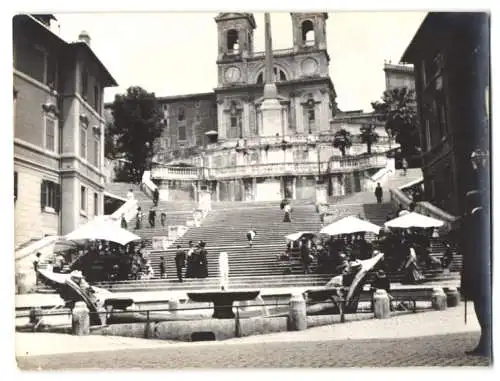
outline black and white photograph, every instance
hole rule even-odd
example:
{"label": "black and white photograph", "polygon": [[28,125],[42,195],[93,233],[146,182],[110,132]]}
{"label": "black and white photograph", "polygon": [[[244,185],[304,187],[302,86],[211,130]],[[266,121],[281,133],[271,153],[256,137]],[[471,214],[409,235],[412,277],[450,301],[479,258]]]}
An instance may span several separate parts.
{"label": "black and white photograph", "polygon": [[20,371],[142,370],[272,368],[334,368],[493,367],[492,259],[491,14],[488,10],[452,11],[338,11],[332,9],[180,12],[97,12],[20,11],[12,14],[13,148],[13,201],[5,201],[13,210],[13,246],[15,253],[15,360]]}

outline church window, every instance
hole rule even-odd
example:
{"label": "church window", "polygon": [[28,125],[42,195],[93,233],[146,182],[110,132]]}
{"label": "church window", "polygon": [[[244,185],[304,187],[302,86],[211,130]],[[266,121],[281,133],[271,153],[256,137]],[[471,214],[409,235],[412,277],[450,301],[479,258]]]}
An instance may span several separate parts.
{"label": "church window", "polygon": [[237,108],[237,104],[233,101],[231,104],[230,113],[230,123],[229,138],[235,139],[236,138],[242,138],[242,125],[241,110]]}
{"label": "church window", "polygon": [[309,134],[313,133],[314,129],[315,131],[316,123],[315,104],[313,99],[311,97],[306,103],[304,106],[305,116],[307,129]]}
{"label": "church window", "polygon": [[302,41],[304,45],[309,45],[307,46],[314,45],[315,40],[314,27],[313,23],[309,20],[307,20],[302,23]]}
{"label": "church window", "polygon": [[185,113],[184,108],[180,107],[182,108],[179,108],[178,116],[178,120],[180,121],[184,121],[185,119]]}
{"label": "church window", "polygon": [[178,140],[181,141],[186,141],[186,126],[183,124],[178,126]]}
{"label": "church window", "polygon": [[233,29],[232,29],[227,32],[227,49],[229,53],[235,53],[239,50],[239,46],[238,31]]}

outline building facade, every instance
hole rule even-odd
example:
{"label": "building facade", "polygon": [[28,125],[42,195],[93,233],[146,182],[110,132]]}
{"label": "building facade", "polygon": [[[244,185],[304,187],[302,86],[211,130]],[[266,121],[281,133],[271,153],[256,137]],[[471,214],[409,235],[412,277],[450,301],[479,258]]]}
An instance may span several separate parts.
{"label": "building facade", "polygon": [[394,64],[390,62],[384,62],[384,68],[386,83],[386,90],[391,90],[397,88],[405,87],[412,90],[415,90],[415,82],[414,69],[413,65],[403,64]]}
{"label": "building facade", "polygon": [[419,125],[422,147],[422,159],[426,198],[445,211],[457,215],[463,215],[466,206],[465,195],[470,189],[476,189],[475,178],[471,157],[474,150],[490,151],[490,84],[489,16],[485,13],[460,13],[431,13],[426,17],[403,56],[401,61],[413,63],[415,70]]}
{"label": "building facade", "polygon": [[14,191],[15,213],[15,247],[47,235],[66,234],[95,216],[103,213],[104,176],[103,172],[104,152],[103,88],[110,86],[116,86],[116,82],[90,48],[90,37],[83,31],[77,42],[67,43],[49,28],[53,15],[23,15],[13,17],[13,34],[14,134]]}
{"label": "building facade", "polygon": [[157,153],[151,173],[153,181],[160,187],[160,197],[167,200],[194,199],[201,187],[207,187],[214,201],[280,200],[285,197],[293,199],[316,199],[318,186],[333,196],[365,189],[370,175],[386,165],[385,152],[390,144],[383,128],[379,128],[381,139],[373,148],[371,157],[365,156],[366,146],[356,139],[346,158],[340,158],[340,151],[332,145],[335,133],[339,128],[353,129],[352,134],[359,135],[361,125],[372,119],[365,116],[354,123],[334,122],[337,110],[335,89],[329,74],[329,60],[326,38],[326,23],[329,16],[325,13],[291,13],[293,46],[287,49],[272,50],[272,76],[277,88],[280,122],[271,135],[264,128],[262,108],[264,99],[265,65],[265,53],[254,51],[254,32],[257,27],[252,13],[220,13],[215,19],[218,37],[216,69],[218,74],[217,86],[212,93],[157,98],[164,112],[164,131],[156,146]]}

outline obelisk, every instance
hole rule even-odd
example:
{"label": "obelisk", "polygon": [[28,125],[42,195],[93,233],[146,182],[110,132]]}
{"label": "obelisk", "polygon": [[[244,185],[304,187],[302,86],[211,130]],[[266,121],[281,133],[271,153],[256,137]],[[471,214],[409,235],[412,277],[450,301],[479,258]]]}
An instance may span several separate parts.
{"label": "obelisk", "polygon": [[274,83],[273,68],[273,61],[272,42],[270,17],[269,13],[265,13],[265,83],[263,97],[265,97],[261,106],[262,118],[262,136],[274,136],[277,134],[283,135],[283,122],[282,107],[277,96],[278,94],[276,84]]}

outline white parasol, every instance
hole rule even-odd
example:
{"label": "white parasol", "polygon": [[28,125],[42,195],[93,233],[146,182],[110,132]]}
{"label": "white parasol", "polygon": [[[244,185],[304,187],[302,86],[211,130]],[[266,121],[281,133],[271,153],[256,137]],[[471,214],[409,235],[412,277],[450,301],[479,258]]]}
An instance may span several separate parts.
{"label": "white parasol", "polygon": [[315,232],[307,231],[301,231],[299,232],[290,234],[284,237],[288,240],[291,241],[296,241],[300,239],[305,236],[311,238],[312,238],[316,236],[316,234]]}
{"label": "white parasol", "polygon": [[380,233],[380,227],[368,221],[360,219],[356,217],[352,216],[348,216],[328,225],[322,229],[321,228],[320,234],[335,235],[346,234],[350,234],[362,232],[372,232],[376,234]]}
{"label": "white parasol", "polygon": [[86,239],[93,240],[103,240],[115,242],[125,246],[128,243],[142,238],[118,226],[111,221],[101,221],[99,222],[86,224],[65,236],[66,239],[71,240],[82,240]]}
{"label": "white parasol", "polygon": [[413,228],[411,227],[420,228],[435,228],[443,226],[444,222],[440,220],[423,215],[415,212],[411,212],[386,222],[385,226],[392,228]]}

